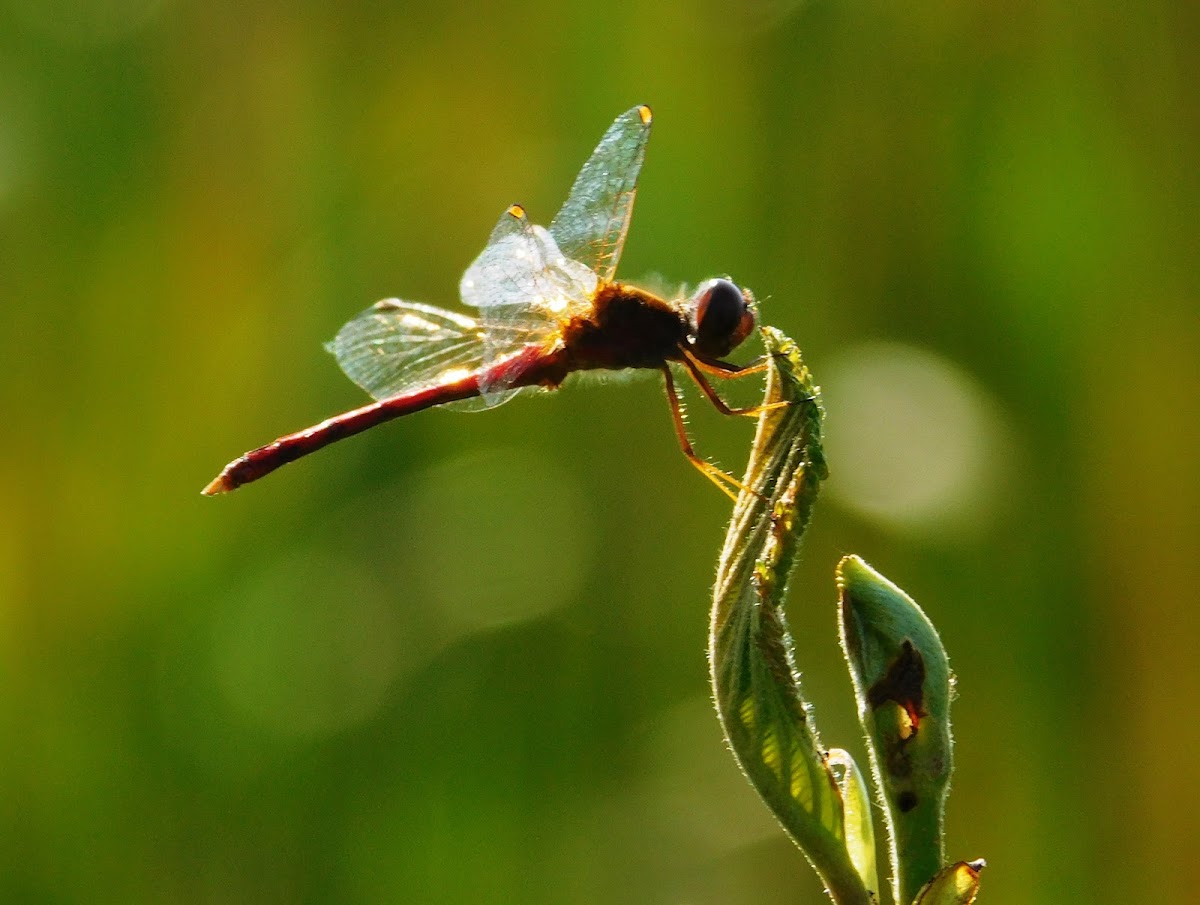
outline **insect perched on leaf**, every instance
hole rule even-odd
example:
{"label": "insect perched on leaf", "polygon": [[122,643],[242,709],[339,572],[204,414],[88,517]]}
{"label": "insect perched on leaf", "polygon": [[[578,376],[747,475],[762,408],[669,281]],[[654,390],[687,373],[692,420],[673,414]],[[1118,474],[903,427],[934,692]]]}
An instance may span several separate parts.
{"label": "insect perched on leaf", "polygon": [[531,223],[520,205],[509,207],[459,284],[462,302],[478,310],[476,318],[415,302],[386,298],[347,323],[328,346],[347,375],[377,400],[249,452],[229,464],[202,492],[207,495],[222,494],[255,480],[292,461],[385,421],[438,405],[477,410],[496,406],[526,389],[558,387],[572,371],[652,369],[662,372],[679,442],[686,457],[729,495],[742,484],[695,454],[687,435],[669,362],[679,363],[720,411],[726,414],[756,414],[759,408],[729,408],[705,376],[732,377],[761,370],[761,364],[740,367],[722,360],[752,332],[757,320],[752,295],[725,278],[704,281],[691,297],[671,301],[614,279],[625,239],[653,118],[649,106],[633,107],[614,121],[578,175],[567,200],[547,229]]}

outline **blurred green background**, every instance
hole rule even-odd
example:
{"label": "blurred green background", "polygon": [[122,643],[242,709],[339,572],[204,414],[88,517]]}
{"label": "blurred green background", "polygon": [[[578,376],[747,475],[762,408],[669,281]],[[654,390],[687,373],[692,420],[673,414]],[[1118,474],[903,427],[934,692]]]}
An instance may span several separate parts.
{"label": "blurred green background", "polygon": [[[241,3],[176,0],[2,0],[0,26],[0,901],[13,902],[805,903],[823,901],[809,868],[778,832],[724,750],[706,692],[707,598],[729,503],[680,457],[655,379],[584,383],[479,416],[427,411],[327,450],[230,497],[204,500],[197,491],[234,455],[364,401],[319,345],[374,299],[392,295],[454,307],[458,278],[511,201],[547,223],[606,125],[635,102],[653,104],[657,119],[621,274],[673,284],[727,272],[759,294],[764,317],[798,339],[826,392],[831,480],[794,582],[789,610],[824,742],[860,750],[847,679],[835,646],[834,563],[856,551],[915,596],[940,628],[959,677],[957,771],[949,812],[949,854],[988,858],[986,902],[1187,901],[1200,822],[1198,621],[1200,341],[1200,10],[1189,2],[807,2]],[[692,406],[698,449],[740,471],[753,427]]]}

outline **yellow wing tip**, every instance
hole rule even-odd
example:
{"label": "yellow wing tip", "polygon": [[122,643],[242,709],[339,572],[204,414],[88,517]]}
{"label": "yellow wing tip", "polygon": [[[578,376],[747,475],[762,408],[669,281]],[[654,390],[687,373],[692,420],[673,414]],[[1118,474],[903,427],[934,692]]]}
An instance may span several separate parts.
{"label": "yellow wing tip", "polygon": [[522,205],[518,204],[512,204],[507,210],[507,214],[518,220],[524,220],[526,217],[526,212]]}
{"label": "yellow wing tip", "polygon": [[651,123],[653,116],[651,108],[647,105],[642,104],[637,109],[638,113],[641,120],[644,125],[648,125]]}

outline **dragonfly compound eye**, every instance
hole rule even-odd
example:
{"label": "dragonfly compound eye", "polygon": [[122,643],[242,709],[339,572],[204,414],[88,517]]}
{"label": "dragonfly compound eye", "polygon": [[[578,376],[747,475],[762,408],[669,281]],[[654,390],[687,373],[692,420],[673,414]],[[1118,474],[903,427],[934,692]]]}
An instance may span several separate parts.
{"label": "dragonfly compound eye", "polygon": [[734,283],[726,279],[712,279],[702,284],[693,297],[691,304],[692,313],[693,343],[699,353],[718,357],[726,355],[749,335],[755,324],[755,315],[744,294]]}

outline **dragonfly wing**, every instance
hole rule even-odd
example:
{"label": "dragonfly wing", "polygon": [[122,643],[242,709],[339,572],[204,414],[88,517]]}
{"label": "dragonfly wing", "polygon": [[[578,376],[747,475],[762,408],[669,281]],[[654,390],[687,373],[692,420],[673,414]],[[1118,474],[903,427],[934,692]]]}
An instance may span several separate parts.
{"label": "dragonfly wing", "polygon": [[[522,207],[514,204],[502,216],[483,251],[464,274],[459,287],[464,303],[480,309],[480,324],[483,330],[483,365],[486,370],[533,346],[551,350],[558,341],[563,325],[573,317],[590,309],[597,285],[597,277],[590,269],[564,256],[548,231],[530,223]],[[520,372],[497,368],[481,382],[484,400],[490,406],[506,400],[514,391],[511,386]]]}
{"label": "dragonfly wing", "polygon": [[552,222],[549,230],[564,256],[588,266],[604,282],[611,282],[614,278],[630,221],[639,173],[643,162],[652,121],[650,107],[642,105],[631,109],[615,120],[577,176],[567,200]]}
{"label": "dragonfly wing", "polygon": [[[483,329],[475,319],[428,305],[385,298],[346,324],[326,346],[348,377],[378,400],[454,380],[481,367],[484,355]],[[460,408],[478,407],[478,399],[453,404]]]}

